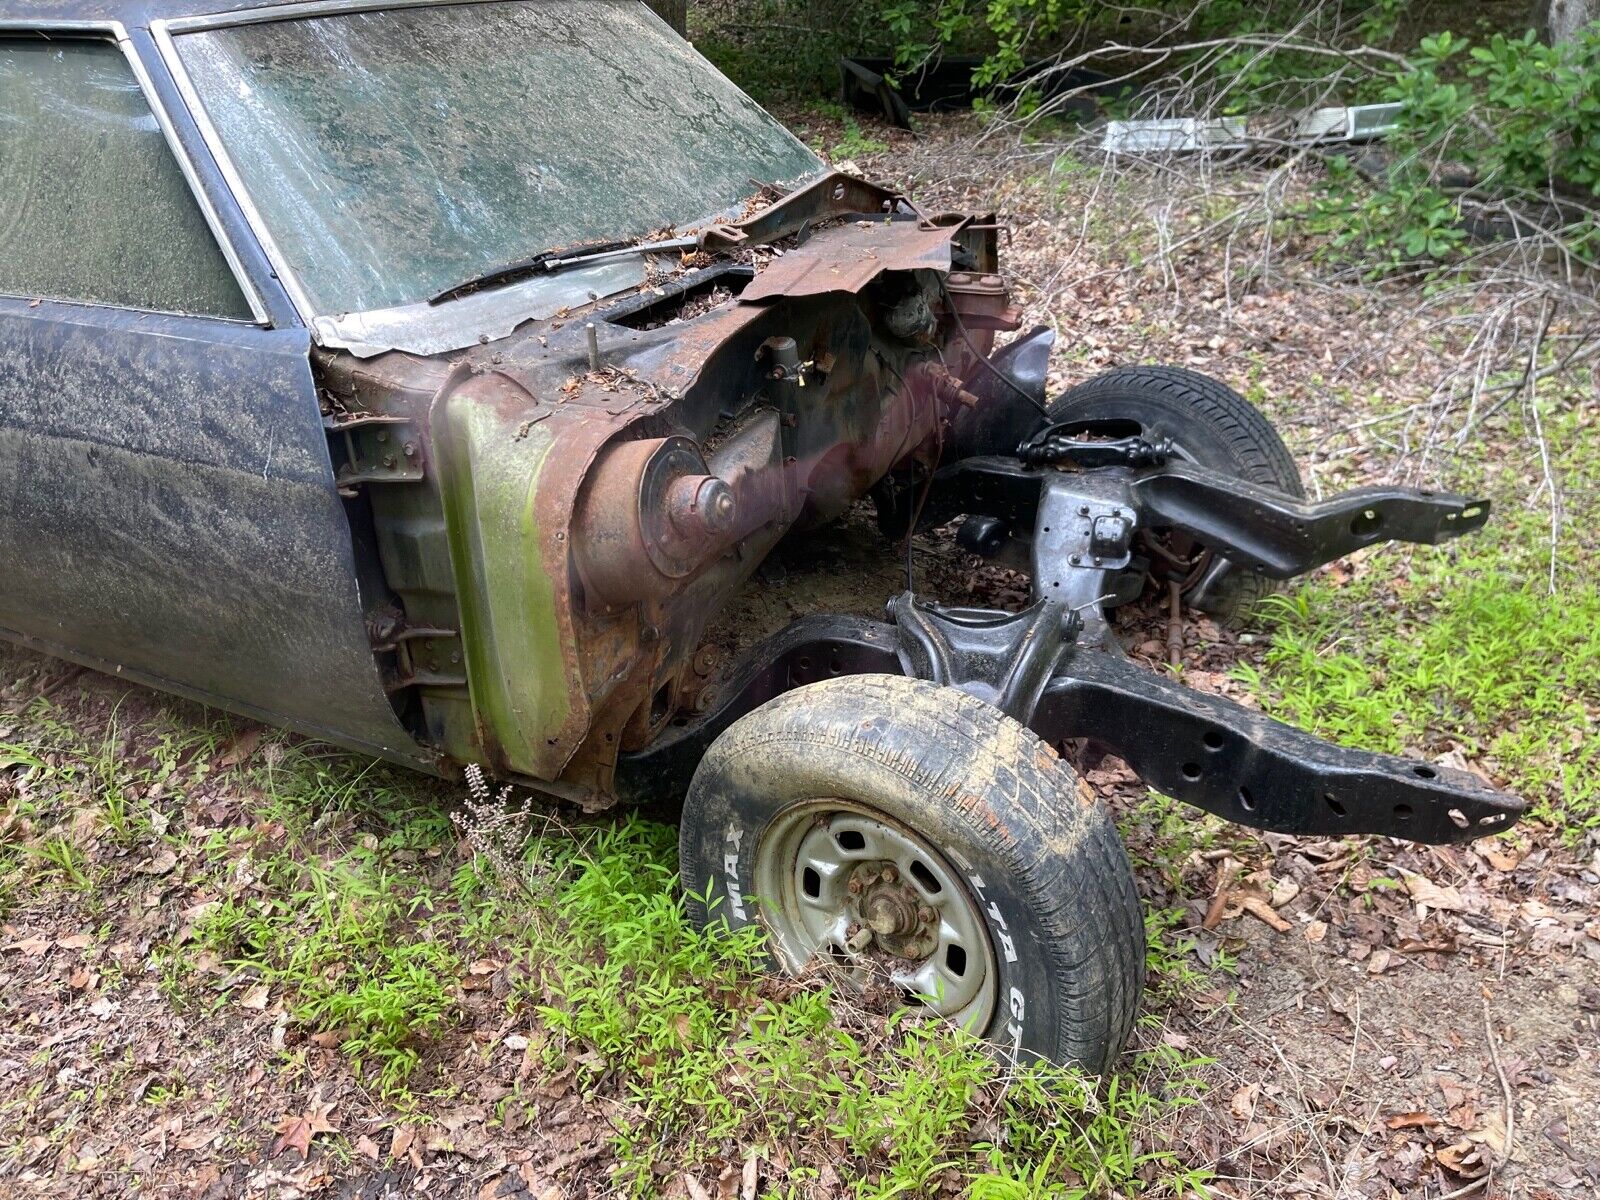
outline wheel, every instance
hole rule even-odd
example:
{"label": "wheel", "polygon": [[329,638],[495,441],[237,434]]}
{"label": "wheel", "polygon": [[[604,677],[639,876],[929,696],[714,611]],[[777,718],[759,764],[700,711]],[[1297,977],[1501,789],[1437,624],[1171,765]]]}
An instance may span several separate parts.
{"label": "wheel", "polygon": [[[1248,401],[1221,382],[1181,367],[1129,366],[1110,370],[1066,391],[1048,405],[1053,420],[1124,437],[1136,433],[1153,441],[1169,437],[1183,459],[1301,498],[1305,493],[1295,461],[1268,419]],[[1232,568],[1180,533],[1160,534],[1151,549],[1152,574],[1160,581],[1177,578],[1182,592],[1195,606],[1229,623],[1239,623],[1261,598],[1279,585],[1252,571]]]}
{"label": "wheel", "polygon": [[886,984],[1017,1055],[1075,1064],[1097,1073],[1108,1070],[1128,1038],[1144,979],[1144,926],[1131,868],[1109,813],[1050,746],[998,710],[959,690],[894,676],[841,677],[792,690],[739,720],[713,743],[692,779],[681,823],[680,866],[692,919],[736,928],[762,922],[775,967],[793,974],[830,962],[863,987]]}

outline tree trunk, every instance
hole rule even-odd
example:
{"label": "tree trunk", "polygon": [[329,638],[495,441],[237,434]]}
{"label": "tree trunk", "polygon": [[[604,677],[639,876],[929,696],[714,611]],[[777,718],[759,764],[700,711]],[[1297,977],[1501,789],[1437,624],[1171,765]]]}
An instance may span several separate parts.
{"label": "tree trunk", "polygon": [[1551,45],[1570,39],[1584,26],[1600,17],[1600,0],[1535,0],[1534,15],[1536,26],[1544,40]]}
{"label": "tree trunk", "polygon": [[[679,34],[686,34],[687,0],[648,0],[653,10],[671,25]],[[1553,0],[1554,3],[1562,3],[1564,0]]]}

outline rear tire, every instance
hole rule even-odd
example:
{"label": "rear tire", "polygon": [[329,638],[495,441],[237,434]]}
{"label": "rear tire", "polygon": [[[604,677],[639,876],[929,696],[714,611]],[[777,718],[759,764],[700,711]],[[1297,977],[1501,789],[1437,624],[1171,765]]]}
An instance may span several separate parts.
{"label": "rear tire", "polygon": [[680,865],[692,920],[736,929],[761,921],[777,968],[792,973],[831,959],[850,977],[886,979],[1011,1053],[1107,1072],[1129,1037],[1144,976],[1144,925],[1131,867],[1108,812],[1056,752],[1025,727],[967,693],[914,679],[871,675],[838,678],[792,690],[738,721],[715,741],[696,772],[686,800],[680,836]]}
{"label": "rear tire", "polygon": [[[1134,432],[1153,441],[1168,437],[1189,461],[1302,499],[1305,493],[1295,461],[1269,420],[1246,399],[1218,380],[1183,368],[1166,366],[1128,366],[1112,369],[1066,391],[1048,405],[1052,419],[1121,434]],[[1197,606],[1231,625],[1244,620],[1260,599],[1281,585],[1251,571],[1231,567]]]}

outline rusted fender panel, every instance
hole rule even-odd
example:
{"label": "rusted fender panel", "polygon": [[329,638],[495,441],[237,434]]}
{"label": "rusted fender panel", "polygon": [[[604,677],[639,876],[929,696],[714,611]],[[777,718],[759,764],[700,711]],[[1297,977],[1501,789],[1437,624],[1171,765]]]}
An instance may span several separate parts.
{"label": "rusted fender panel", "polygon": [[444,478],[443,495],[461,615],[468,678],[481,753],[500,771],[553,780],[587,731],[589,717],[579,667],[571,652],[575,637],[565,582],[569,514],[535,503],[540,490],[552,488],[569,502],[598,445],[614,433],[614,426],[602,420],[558,438],[565,423],[531,420],[532,399],[519,385],[493,371],[444,388],[433,414],[434,443]]}
{"label": "rusted fender panel", "polygon": [[226,323],[0,299],[0,625],[9,635],[151,684],[420,767],[433,762],[401,727],[383,690],[365,632],[348,525],[334,482],[302,332],[276,332]]}
{"label": "rusted fender panel", "polygon": [[793,298],[837,292],[857,293],[885,272],[927,269],[948,274],[952,262],[951,243],[963,227],[959,224],[924,227],[916,221],[854,220],[816,233],[801,248],[771,262],[740,296],[744,302],[760,302],[781,296]]}

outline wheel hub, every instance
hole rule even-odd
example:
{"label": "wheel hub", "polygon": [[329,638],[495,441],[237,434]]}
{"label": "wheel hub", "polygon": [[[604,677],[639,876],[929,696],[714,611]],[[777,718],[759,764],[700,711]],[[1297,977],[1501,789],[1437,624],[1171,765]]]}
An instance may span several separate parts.
{"label": "wheel hub", "polygon": [[997,968],[984,916],[960,874],[918,834],[862,803],[832,799],[803,802],[781,813],[764,832],[757,848],[755,880],[773,950],[786,968],[797,973],[815,959],[834,962],[856,985],[887,981],[906,997],[980,1033],[988,1027],[996,1008]]}
{"label": "wheel hub", "polygon": [[936,910],[924,902],[914,887],[900,879],[897,868],[891,862],[859,865],[852,873],[849,890],[858,896],[854,906],[862,923],[873,931],[875,946],[892,955],[909,960],[921,960],[932,954],[938,946],[939,922]]}

